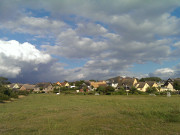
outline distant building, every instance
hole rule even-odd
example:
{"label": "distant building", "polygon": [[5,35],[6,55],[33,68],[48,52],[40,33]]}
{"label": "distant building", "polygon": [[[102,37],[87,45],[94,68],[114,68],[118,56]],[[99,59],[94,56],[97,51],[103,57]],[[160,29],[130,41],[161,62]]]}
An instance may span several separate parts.
{"label": "distant building", "polygon": [[120,87],[124,87],[125,89],[129,89],[134,86],[136,86],[137,82],[137,79],[135,78],[126,77],[122,77],[118,76],[118,77],[111,78],[106,81],[113,83],[111,84],[112,85],[110,86],[115,85],[118,83],[117,87],[120,88]]}
{"label": "distant building", "polygon": [[141,91],[146,92],[147,88],[150,87],[147,82],[138,82],[136,85],[137,90]]}
{"label": "distant building", "polygon": [[98,82],[90,82],[90,86],[94,88],[95,89],[96,89],[100,86],[107,86],[106,81],[100,81]]}
{"label": "distant building", "polygon": [[26,91],[34,90],[35,86],[36,85],[25,84],[19,89],[22,90],[28,90]]}
{"label": "distant building", "polygon": [[46,93],[51,92],[53,91],[53,87],[51,83],[45,82],[41,83],[37,83],[34,88],[34,92],[40,92],[41,91]]}

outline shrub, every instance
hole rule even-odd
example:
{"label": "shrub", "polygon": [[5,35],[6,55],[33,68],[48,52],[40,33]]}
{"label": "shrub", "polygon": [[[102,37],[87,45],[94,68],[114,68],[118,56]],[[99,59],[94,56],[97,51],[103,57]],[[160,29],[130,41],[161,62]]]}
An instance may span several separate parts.
{"label": "shrub", "polygon": [[30,93],[28,91],[24,90],[20,90],[19,92],[18,90],[18,95],[28,95]]}
{"label": "shrub", "polygon": [[96,90],[96,92],[101,93],[103,93],[103,95],[110,95],[112,91],[113,92],[116,90],[111,86],[99,86]]}
{"label": "shrub", "polygon": [[13,91],[7,88],[6,88],[1,92],[4,94],[8,96],[10,96],[12,92]]}
{"label": "shrub", "polygon": [[14,92],[13,91],[10,95],[11,98],[18,98],[18,94]]}
{"label": "shrub", "polygon": [[124,87],[120,86],[122,87],[119,87],[119,90],[125,90]]}
{"label": "shrub", "polygon": [[53,93],[59,93],[59,88],[54,88],[53,91]]}
{"label": "shrub", "polygon": [[2,93],[0,93],[0,101],[7,100],[11,99],[10,98],[10,97]]}
{"label": "shrub", "polygon": [[69,91],[65,91],[64,93],[65,95],[68,94],[73,94]]}
{"label": "shrub", "polygon": [[132,86],[129,92],[129,93],[134,94],[136,91],[137,93],[137,88],[133,86],[133,88]]}
{"label": "shrub", "polygon": [[147,95],[147,93],[142,91],[137,90],[138,94],[143,95]]}
{"label": "shrub", "polygon": [[88,95],[94,95],[94,92],[90,91],[92,92],[88,92]]}
{"label": "shrub", "polygon": [[65,90],[69,90],[69,88],[65,87],[61,87],[60,90],[65,91]]}
{"label": "shrub", "polygon": [[156,93],[157,91],[158,90],[154,87],[148,87],[146,91],[148,93]]}
{"label": "shrub", "polygon": [[111,92],[106,92],[106,95],[111,95]]}
{"label": "shrub", "polygon": [[116,90],[111,86],[107,86],[106,89],[107,93],[110,92],[114,92]]}
{"label": "shrub", "polygon": [[162,91],[161,93],[160,91],[160,95],[167,95],[167,92],[166,91]]}
{"label": "shrub", "polygon": [[138,91],[136,91],[132,94],[139,95]]}
{"label": "shrub", "polygon": [[126,91],[121,89],[122,90],[119,90],[115,92],[111,93],[114,95],[126,95]]}
{"label": "shrub", "polygon": [[171,95],[177,95],[178,93],[178,91],[175,91],[171,92]]}

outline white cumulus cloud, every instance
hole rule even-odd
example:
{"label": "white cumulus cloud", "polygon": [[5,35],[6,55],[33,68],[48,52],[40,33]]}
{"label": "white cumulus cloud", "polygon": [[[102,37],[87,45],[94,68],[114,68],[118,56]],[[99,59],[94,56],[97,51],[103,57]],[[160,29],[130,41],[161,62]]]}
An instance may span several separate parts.
{"label": "white cumulus cloud", "polygon": [[[27,64],[35,66],[39,64],[46,63],[47,63],[51,60],[51,56],[42,52],[35,48],[35,46],[27,42],[22,44],[17,41],[13,40],[7,41],[0,40],[0,75],[10,77],[16,77],[21,71]],[[30,68],[29,70],[31,70]]]}

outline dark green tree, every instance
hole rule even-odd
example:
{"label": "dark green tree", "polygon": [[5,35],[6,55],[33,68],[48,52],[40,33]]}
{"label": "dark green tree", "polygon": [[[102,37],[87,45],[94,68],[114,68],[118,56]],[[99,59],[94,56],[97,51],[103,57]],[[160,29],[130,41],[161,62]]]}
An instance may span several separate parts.
{"label": "dark green tree", "polygon": [[129,93],[134,94],[136,91],[137,93],[137,88],[133,86],[132,86],[129,92]]}
{"label": "dark green tree", "polygon": [[175,80],[173,84],[174,89],[179,90],[180,90],[180,82]]}
{"label": "dark green tree", "polygon": [[107,86],[106,89],[107,92],[114,92],[115,91],[114,87],[110,86]]}
{"label": "dark green tree", "polygon": [[0,85],[9,84],[10,84],[10,81],[9,83],[8,78],[2,77],[0,77]]}
{"label": "dark green tree", "polygon": [[80,87],[85,81],[83,80],[79,80],[81,81],[76,81],[75,84],[76,87]]}
{"label": "dark green tree", "polygon": [[3,100],[8,100],[10,98],[18,98],[18,94],[10,89],[2,85],[0,85],[0,101]]}
{"label": "dark green tree", "polygon": [[106,88],[104,86],[100,86],[95,90],[100,93],[101,92],[104,94],[106,94]]}

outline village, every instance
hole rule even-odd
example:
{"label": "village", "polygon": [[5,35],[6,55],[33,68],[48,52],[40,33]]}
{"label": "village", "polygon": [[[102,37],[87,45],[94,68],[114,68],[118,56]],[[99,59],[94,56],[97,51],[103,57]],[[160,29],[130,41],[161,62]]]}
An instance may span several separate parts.
{"label": "village", "polygon": [[174,82],[178,83],[180,80],[179,78],[173,79],[169,78],[169,79],[164,81],[162,80],[158,82],[156,81],[146,81],[138,80],[137,78],[125,77],[118,76],[116,77],[105,80],[100,81],[90,80],[84,80],[72,82],[65,81],[63,82],[59,82],[59,81],[55,83],[45,82],[34,84],[23,84],[17,83],[7,84],[6,87],[7,87],[13,91],[27,91],[35,93],[55,93],[60,94],[61,91],[66,91],[71,90],[76,93],[92,92],[96,92],[96,91],[100,93],[101,90],[99,89],[109,87],[113,89],[112,91],[116,91],[123,90],[124,92],[128,92],[132,90],[133,89],[140,92],[143,92],[153,93],[153,90],[160,93],[161,92],[177,92],[178,89],[174,87]]}

